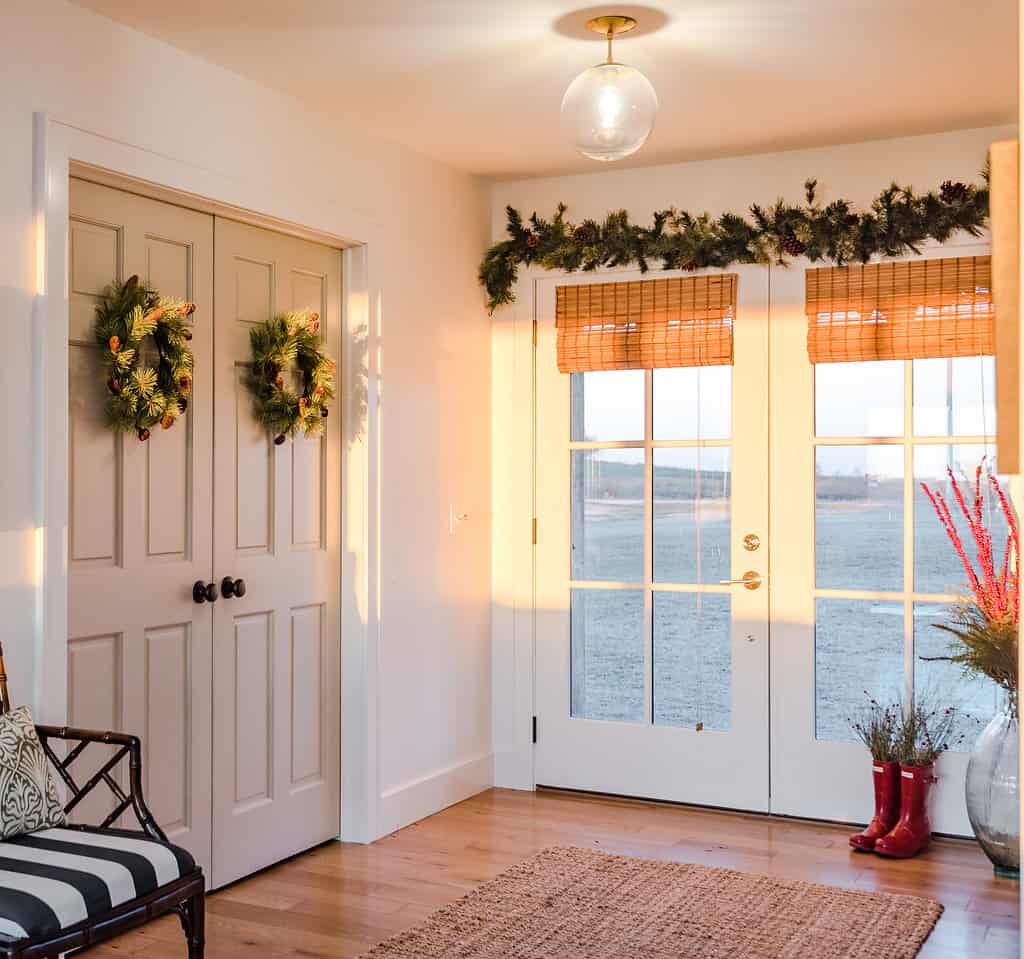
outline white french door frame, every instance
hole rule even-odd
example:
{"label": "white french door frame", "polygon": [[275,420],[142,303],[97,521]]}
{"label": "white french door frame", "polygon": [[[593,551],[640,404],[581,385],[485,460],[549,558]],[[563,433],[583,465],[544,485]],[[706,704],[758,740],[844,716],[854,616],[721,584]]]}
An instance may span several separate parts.
{"label": "white french door frame", "polygon": [[[223,175],[204,167],[72,126],[42,112],[34,115],[34,216],[36,268],[33,316],[34,449],[36,614],[33,641],[31,701],[38,721],[64,725],[68,716],[67,616],[68,440],[68,266],[69,178],[73,173],[151,197],[335,246],[343,249],[341,396],[343,424],[341,613],[341,664],[342,836],[350,841],[367,842],[377,838],[379,795],[377,768],[377,651],[380,621],[376,565],[379,543],[378,443],[381,318],[379,285],[374,282],[369,253],[382,238],[383,226],[351,209],[345,213],[349,236],[338,235],[316,198],[284,180],[269,192],[263,184]],[[366,382],[366,397],[353,396],[361,381]],[[357,419],[365,402],[365,422]]]}

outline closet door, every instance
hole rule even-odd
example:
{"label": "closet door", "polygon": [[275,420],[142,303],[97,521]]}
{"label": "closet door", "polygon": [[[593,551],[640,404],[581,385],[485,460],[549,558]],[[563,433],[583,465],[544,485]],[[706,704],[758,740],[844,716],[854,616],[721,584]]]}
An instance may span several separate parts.
{"label": "closet door", "polygon": [[[128,731],[143,739],[145,798],[172,842],[185,846],[206,869],[211,863],[210,800],[211,608],[193,603],[192,584],[197,580],[209,581],[212,572],[211,477],[213,217],[72,178],[70,186],[69,261],[70,361],[68,563],[69,579],[68,720],[73,726]],[[148,442],[109,431],[104,420],[105,388],[98,347],[92,333],[95,306],[105,286],[134,274],[166,295],[195,301],[193,350],[195,359],[194,390],[188,410],[167,432],[156,428]],[[101,748],[92,746],[71,769],[82,782],[100,765]],[[92,800],[80,813],[81,821],[100,822],[115,803]]]}
{"label": "closet door", "polygon": [[286,310],[309,308],[320,312],[326,348],[337,360],[340,355],[340,251],[218,218],[216,222],[216,386],[214,510],[215,571],[219,583],[226,575],[246,582],[245,596],[220,599],[214,609],[214,886],[219,886],[339,834],[339,758],[340,410],[333,410],[322,437],[289,439],[280,446],[251,416],[251,397],[243,381],[251,355],[249,335],[254,325]]}

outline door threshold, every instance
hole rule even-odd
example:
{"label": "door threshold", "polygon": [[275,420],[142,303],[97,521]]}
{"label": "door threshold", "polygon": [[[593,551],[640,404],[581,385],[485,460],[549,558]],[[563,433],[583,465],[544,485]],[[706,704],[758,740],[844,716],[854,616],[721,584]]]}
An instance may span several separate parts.
{"label": "door threshold", "polygon": [[[536,784],[535,791],[553,795],[559,795],[626,804],[667,807],[697,813],[722,814],[782,822],[803,823],[810,825],[840,826],[854,828],[862,828],[867,824],[866,820],[861,822],[835,819],[822,819],[790,815],[768,811],[749,810],[735,807],[705,805],[622,794],[602,792]],[[948,840],[975,842],[973,837],[962,835],[934,832],[933,837]]]}

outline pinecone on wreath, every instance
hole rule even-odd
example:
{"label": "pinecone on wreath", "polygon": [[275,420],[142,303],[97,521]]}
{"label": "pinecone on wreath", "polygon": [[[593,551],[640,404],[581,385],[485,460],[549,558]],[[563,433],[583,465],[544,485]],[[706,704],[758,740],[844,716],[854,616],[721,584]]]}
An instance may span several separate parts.
{"label": "pinecone on wreath", "polygon": [[786,255],[795,257],[803,255],[806,251],[806,246],[796,235],[793,231],[787,231],[781,238],[780,245],[782,250]]}
{"label": "pinecone on wreath", "polygon": [[593,228],[585,224],[577,226],[573,232],[573,237],[576,242],[585,245],[589,245],[593,244],[596,238],[595,232]]}
{"label": "pinecone on wreath", "polygon": [[947,180],[940,185],[940,199],[946,203],[953,203],[962,202],[968,197],[969,189],[964,182]]}

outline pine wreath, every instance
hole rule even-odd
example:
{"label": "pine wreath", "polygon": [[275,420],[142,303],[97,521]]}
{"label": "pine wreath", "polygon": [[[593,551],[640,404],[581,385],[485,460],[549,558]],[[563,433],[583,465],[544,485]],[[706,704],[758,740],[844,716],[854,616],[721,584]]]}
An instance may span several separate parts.
{"label": "pine wreath", "polygon": [[[192,389],[193,356],[188,343],[192,339],[191,318],[196,304],[163,297],[156,291],[139,282],[138,276],[131,276],[125,281],[108,287],[96,308],[94,334],[102,350],[109,395],[106,411],[109,427],[120,432],[135,432],[140,441],[148,441],[152,427],[159,423],[166,430],[185,412]],[[155,352],[145,349],[146,338],[151,338]]]}
{"label": "pine wreath", "polygon": [[[252,354],[248,384],[254,398],[254,417],[275,436],[274,443],[279,445],[300,430],[307,435],[316,435],[321,431],[323,419],[328,416],[327,403],[335,397],[334,379],[336,364],[321,348],[319,315],[311,310],[282,313],[250,330]],[[302,382],[298,392],[288,384],[297,379]]]}

